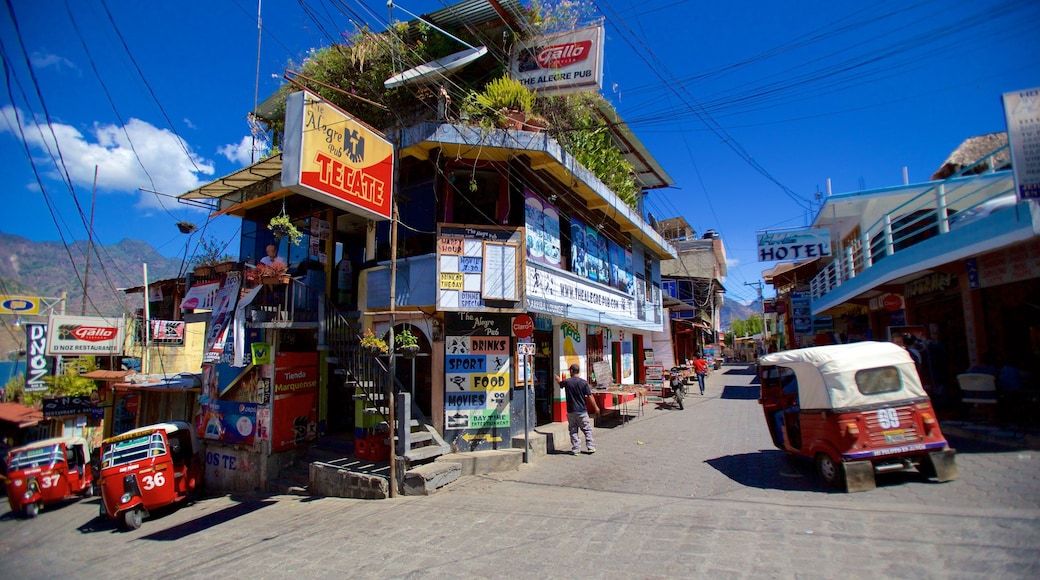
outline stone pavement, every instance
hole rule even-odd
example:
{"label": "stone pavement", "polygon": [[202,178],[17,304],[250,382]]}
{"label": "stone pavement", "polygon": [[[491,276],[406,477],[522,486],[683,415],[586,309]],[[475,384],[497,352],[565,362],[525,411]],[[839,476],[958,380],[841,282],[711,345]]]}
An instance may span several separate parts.
{"label": "stone pavement", "polygon": [[0,516],[0,565],[6,578],[73,576],[260,578],[302,577],[633,578],[1032,578],[1040,576],[1040,450],[999,448],[969,441],[958,456],[961,479],[943,484],[925,482],[912,473],[881,476],[878,489],[854,494],[837,493],[823,486],[807,463],[787,461],[771,444],[758,403],[752,367],[728,364],[709,378],[706,396],[690,395],[685,411],[652,405],[645,414],[621,427],[596,429],[598,453],[591,455],[550,454],[515,472],[465,477],[434,496],[375,501],[284,496],[213,497],[148,520],[135,532],[122,533],[95,519],[96,499],[47,510],[31,522]]}

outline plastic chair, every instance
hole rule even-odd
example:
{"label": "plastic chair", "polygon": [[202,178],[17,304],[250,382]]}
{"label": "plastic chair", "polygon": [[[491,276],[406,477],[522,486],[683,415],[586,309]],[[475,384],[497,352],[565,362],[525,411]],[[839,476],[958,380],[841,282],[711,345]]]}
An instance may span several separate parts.
{"label": "plastic chair", "polygon": [[969,405],[972,411],[982,411],[990,422],[993,420],[997,403],[996,380],[993,375],[980,373],[965,373],[956,376],[962,395],[962,403]]}

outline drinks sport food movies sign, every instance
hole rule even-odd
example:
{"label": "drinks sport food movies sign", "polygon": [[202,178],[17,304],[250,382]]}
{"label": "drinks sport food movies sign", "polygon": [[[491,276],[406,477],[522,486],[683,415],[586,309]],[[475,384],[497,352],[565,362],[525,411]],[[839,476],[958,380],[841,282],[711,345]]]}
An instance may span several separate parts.
{"label": "drinks sport food movies sign", "polygon": [[286,102],[285,141],[283,155],[282,185],[304,196],[366,218],[380,221],[390,219],[394,160],[395,153],[392,143],[378,133],[312,93],[302,91],[288,95]]}

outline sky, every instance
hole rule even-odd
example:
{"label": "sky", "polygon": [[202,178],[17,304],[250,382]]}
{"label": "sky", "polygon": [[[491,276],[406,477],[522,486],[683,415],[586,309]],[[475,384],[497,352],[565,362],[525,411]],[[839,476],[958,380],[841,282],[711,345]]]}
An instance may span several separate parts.
{"label": "sky", "polygon": [[[720,233],[728,255],[727,298],[745,303],[756,297],[761,272],[774,264],[757,261],[756,233],[809,225],[830,182],[834,194],[899,185],[906,166],[911,184],[926,181],[960,143],[973,136],[1006,130],[1001,94],[1040,86],[1040,2],[971,0],[864,2],[746,0],[741,2],[697,2],[677,0],[576,0],[581,13],[604,18],[606,29],[603,93],[676,184],[646,195],[646,209],[659,219],[682,216],[700,233],[713,229]],[[389,16],[386,0],[273,0],[259,4],[246,0],[192,0],[144,2],[137,0],[5,0],[0,15],[0,53],[4,70],[0,95],[0,149],[5,217],[0,231],[40,241],[86,241],[93,206],[95,241],[109,245],[126,238],[146,240],[165,256],[180,256],[200,238],[179,233],[176,222],[189,221],[205,228],[205,235],[221,241],[237,240],[240,219],[228,216],[209,220],[206,212],[180,203],[173,197],[249,165],[254,148],[246,113],[281,85],[287,69],[362,24],[382,31]],[[419,15],[452,4],[446,0],[409,0],[396,6]],[[394,9],[394,20],[411,20],[405,11]]]}

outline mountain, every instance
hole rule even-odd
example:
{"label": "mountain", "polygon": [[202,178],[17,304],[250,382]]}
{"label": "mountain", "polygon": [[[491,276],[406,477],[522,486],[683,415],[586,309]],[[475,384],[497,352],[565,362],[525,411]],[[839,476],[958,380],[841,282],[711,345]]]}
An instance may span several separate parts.
{"label": "mountain", "polygon": [[[66,247],[62,242],[36,242],[20,236],[0,232],[0,295],[17,295],[56,299],[66,292],[65,312],[69,314],[106,315],[120,315],[124,313],[124,294],[117,289],[143,285],[143,264],[147,263],[149,279],[153,281],[177,277],[181,271],[182,259],[164,257],[147,243],[139,240],[124,239],[112,245],[95,245],[95,253],[91,256],[89,278],[85,277],[87,241],[77,241]],[[0,338],[0,356],[15,348],[24,348],[24,334],[13,330],[14,316],[4,315]],[[84,279],[89,287],[88,301],[83,311],[83,291]],[[22,316],[23,321],[45,321],[45,313],[38,316]],[[60,313],[60,305],[54,309]]]}
{"label": "mountain", "polygon": [[744,320],[754,315],[761,316],[761,302],[756,300],[747,305],[731,300],[725,300],[723,306],[720,311],[720,328],[727,332],[730,329],[732,320],[737,319]]}

